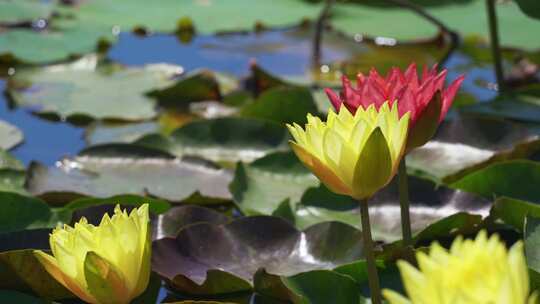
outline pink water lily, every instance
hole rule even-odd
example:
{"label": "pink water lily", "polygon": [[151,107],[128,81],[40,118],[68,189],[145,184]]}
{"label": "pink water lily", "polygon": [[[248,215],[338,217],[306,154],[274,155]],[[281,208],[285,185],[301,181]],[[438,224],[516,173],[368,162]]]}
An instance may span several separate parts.
{"label": "pink water lily", "polygon": [[384,78],[373,67],[367,77],[360,72],[357,76],[357,85],[355,89],[347,77],[342,78],[343,88],[339,95],[330,89],[325,90],[333,106],[337,111],[343,104],[353,115],[359,107],[366,109],[373,104],[377,109],[387,101],[392,106],[394,102],[397,102],[400,117],[410,112],[409,130],[410,130],[407,146],[408,151],[424,144],[433,136],[439,124],[445,117],[464,78],[464,74],[460,76],[445,89],[444,85],[448,70],[437,71],[437,64],[430,69],[424,67],[421,78],[418,77],[416,63],[411,63],[404,73],[395,66]]}

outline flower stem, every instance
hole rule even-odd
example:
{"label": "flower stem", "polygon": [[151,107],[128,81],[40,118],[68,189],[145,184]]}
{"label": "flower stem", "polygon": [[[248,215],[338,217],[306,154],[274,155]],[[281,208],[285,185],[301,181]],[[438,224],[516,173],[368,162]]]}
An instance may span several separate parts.
{"label": "flower stem", "polygon": [[411,245],[412,239],[410,216],[408,180],[406,165],[405,156],[401,161],[399,165],[398,173],[399,185],[399,197],[401,213],[402,236],[403,240],[403,245],[407,246]]}
{"label": "flower stem", "polygon": [[330,11],[335,0],[326,0],[325,5],[316,21],[315,28],[315,32],[313,42],[312,65],[312,67],[317,69],[320,68],[321,60],[322,38],[326,21],[330,13]]}
{"label": "flower stem", "polygon": [[497,17],[495,5],[495,0],[486,0],[486,6],[489,26],[491,47],[492,55],[494,62],[495,73],[499,92],[503,92],[505,88],[504,81],[504,74],[503,72],[501,55],[498,30]]}
{"label": "flower stem", "polygon": [[371,295],[372,303],[375,304],[381,304],[381,294],[378,275],[375,261],[373,245],[369,216],[367,199],[365,199],[360,201],[361,221],[363,237],[364,254],[366,259],[368,274],[368,281]]}

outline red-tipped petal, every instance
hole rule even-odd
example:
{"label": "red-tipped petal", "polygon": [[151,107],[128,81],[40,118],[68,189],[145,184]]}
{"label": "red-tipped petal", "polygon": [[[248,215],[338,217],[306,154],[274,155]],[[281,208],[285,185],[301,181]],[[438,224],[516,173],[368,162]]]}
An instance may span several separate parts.
{"label": "red-tipped petal", "polygon": [[417,71],[417,67],[416,63],[412,62],[409,66],[405,72],[404,76],[406,81],[411,89],[415,90],[417,89],[419,85]]}
{"label": "red-tipped petal", "polygon": [[447,74],[447,70],[445,69],[444,69],[434,78],[435,80],[435,89],[438,90],[443,90]]}
{"label": "red-tipped petal", "polygon": [[360,89],[364,83],[366,79],[365,75],[363,73],[359,72],[357,75],[356,79],[357,81],[357,89]]}
{"label": "red-tipped petal", "polygon": [[452,83],[443,93],[443,103],[441,113],[440,121],[442,121],[446,115],[448,111],[451,106],[456,94],[465,78],[465,75],[460,75],[459,77],[455,79]]}
{"label": "red-tipped petal", "polygon": [[411,127],[415,123],[417,119],[416,114],[417,113],[416,108],[415,99],[410,89],[410,87],[406,87],[398,100],[398,113],[401,118],[404,115],[408,112],[410,112],[410,117],[409,124]]}
{"label": "red-tipped petal", "polygon": [[324,90],[328,97],[331,103],[337,112],[340,108],[342,104],[342,100],[339,97],[332,89],[326,88]]}

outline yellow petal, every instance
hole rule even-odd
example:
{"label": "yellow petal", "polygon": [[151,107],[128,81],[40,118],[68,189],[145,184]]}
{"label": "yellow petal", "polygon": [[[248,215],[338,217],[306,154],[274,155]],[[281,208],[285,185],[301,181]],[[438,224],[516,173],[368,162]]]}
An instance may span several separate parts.
{"label": "yellow petal", "polygon": [[60,269],[55,259],[51,256],[40,250],[35,250],[34,255],[52,277],[78,297],[87,302],[92,303],[99,303],[91,295],[87,293],[84,287],[71,278],[65,275]]}
{"label": "yellow petal", "polygon": [[302,147],[293,142],[290,142],[292,148],[295,153],[302,162],[332,191],[340,194],[349,195],[351,194],[351,189],[349,189],[337,175],[328,167],[321,162],[317,157],[312,154],[308,152]]}
{"label": "yellow petal", "polygon": [[128,290],[125,284],[125,281],[120,271],[113,265],[94,252],[88,252],[84,264],[85,275],[89,292],[97,299],[100,304],[122,304],[129,303],[132,299]]}
{"label": "yellow petal", "polygon": [[387,184],[392,179],[392,165],[390,153],[387,142],[380,128],[376,128],[371,134],[369,138],[366,142],[356,164],[354,171],[353,186],[353,196],[357,199],[363,199],[371,197],[375,193]]}
{"label": "yellow petal", "polygon": [[410,301],[406,298],[398,293],[391,290],[385,289],[382,292],[383,295],[390,304],[411,304],[411,301]]}

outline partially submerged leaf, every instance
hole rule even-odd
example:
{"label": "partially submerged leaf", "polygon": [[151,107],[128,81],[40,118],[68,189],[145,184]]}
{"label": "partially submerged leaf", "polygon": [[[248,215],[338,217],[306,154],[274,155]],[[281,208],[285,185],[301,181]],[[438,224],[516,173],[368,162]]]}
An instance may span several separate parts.
{"label": "partially submerged leaf", "polygon": [[161,135],[150,135],[138,140],[137,144],[169,152],[179,157],[187,155],[193,155],[214,161],[232,163],[239,161],[251,161],[274,151],[287,149],[286,143],[288,136],[286,129],[278,124],[254,119],[240,118],[218,118],[191,122],[177,129],[168,138]]}
{"label": "partially submerged leaf", "polygon": [[18,105],[29,107],[40,113],[52,113],[64,118],[75,115],[81,115],[98,119],[111,118],[125,120],[139,120],[152,118],[156,115],[155,106],[151,98],[144,95],[149,91],[169,84],[172,77],[178,73],[178,67],[163,65],[150,65],[140,68],[124,68],[113,65],[101,65],[96,67],[94,63],[81,61],[81,64],[71,64],[29,69],[17,72],[11,80],[8,92]]}
{"label": "partially submerged leaf", "polygon": [[231,179],[230,172],[203,161],[195,159],[185,159],[181,160],[160,152],[130,145],[115,145],[95,147],[74,158],[65,158],[55,167],[48,168],[36,163],[29,167],[28,190],[35,195],[44,195],[58,193],[69,193],[103,198],[121,194],[153,195],[158,197],[177,202],[185,200],[197,194],[207,198],[222,201],[231,198],[227,186]]}
{"label": "partially submerged leaf", "polygon": [[15,126],[5,121],[0,120],[0,149],[7,150],[11,149],[21,143],[23,139],[23,135],[21,131]]}

